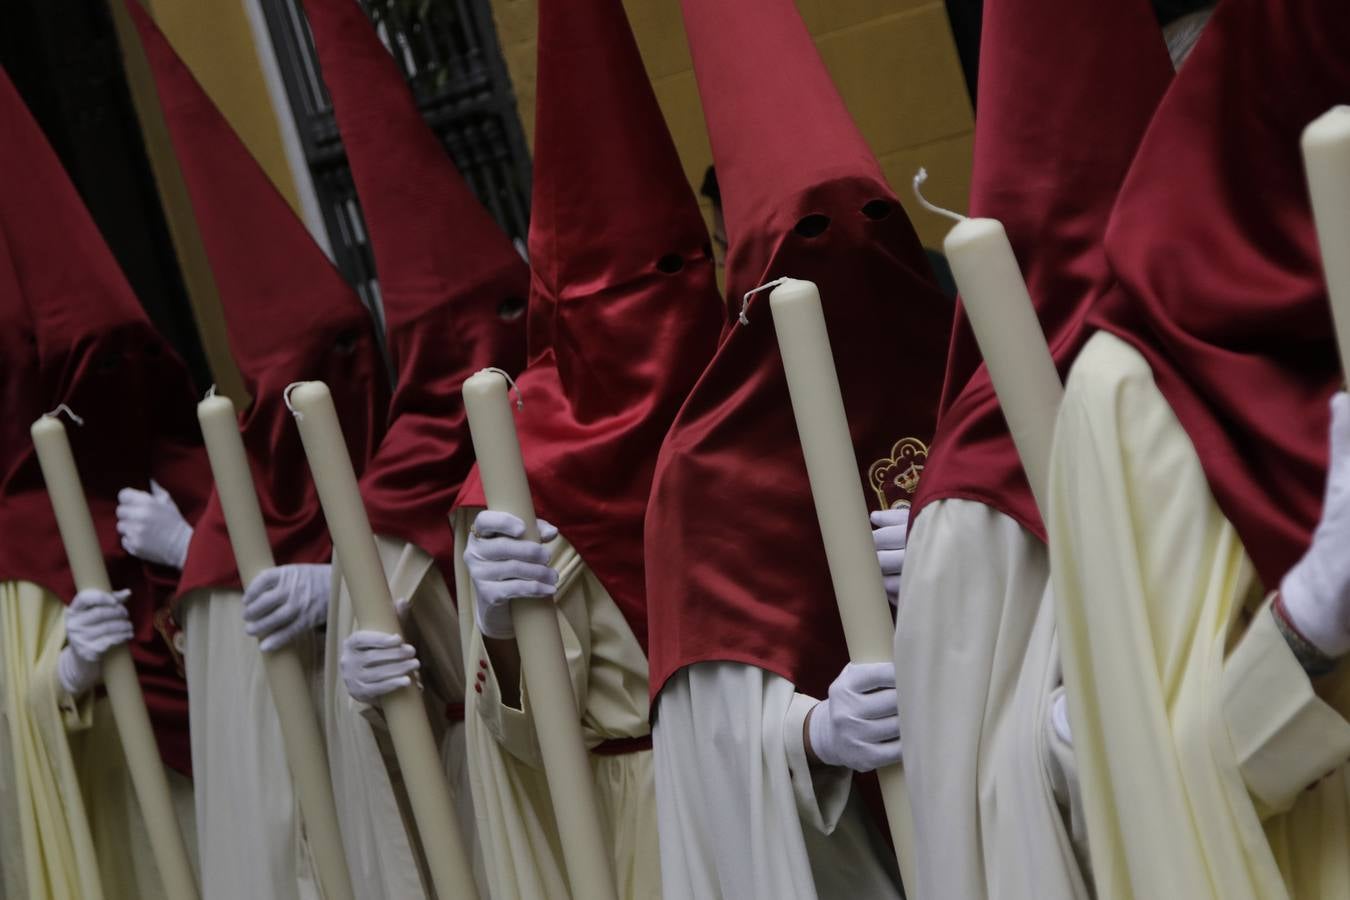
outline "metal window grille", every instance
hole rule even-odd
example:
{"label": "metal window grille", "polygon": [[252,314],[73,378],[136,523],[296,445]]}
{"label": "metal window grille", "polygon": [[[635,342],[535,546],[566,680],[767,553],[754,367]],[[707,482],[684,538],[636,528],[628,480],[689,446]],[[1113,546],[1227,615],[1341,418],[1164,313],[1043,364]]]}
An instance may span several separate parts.
{"label": "metal window grille", "polygon": [[[530,189],[530,163],[511,85],[497,39],[488,0],[359,0],[411,85],[420,109],[475,194],[510,236],[525,239]],[[379,308],[375,268],[351,174],[300,0],[261,0],[338,267],[373,309]]]}

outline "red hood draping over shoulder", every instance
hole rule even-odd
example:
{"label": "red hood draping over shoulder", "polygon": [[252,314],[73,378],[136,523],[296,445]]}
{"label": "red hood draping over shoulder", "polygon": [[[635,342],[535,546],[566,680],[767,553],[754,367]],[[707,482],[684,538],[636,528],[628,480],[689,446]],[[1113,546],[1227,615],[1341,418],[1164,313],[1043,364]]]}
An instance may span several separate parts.
{"label": "red hood draping over shoulder", "polygon": [[[620,0],[540,0],[535,169],[529,244],[533,274],[529,314],[529,364],[518,380],[525,406],[515,417],[537,513],[557,525],[608,590],[641,643],[647,639],[647,605],[643,565],[643,522],[658,450],[671,420],[715,348],[722,310],[706,230],[642,64]],[[458,504],[485,505],[476,468]]]}
{"label": "red hood draping over shoulder", "polygon": [[1273,589],[1306,549],[1321,510],[1328,455],[1329,399],[1342,381],[1300,151],[1300,132],[1313,119],[1350,97],[1350,18],[1343,0],[1223,0],[1161,105],[1125,182],[1108,229],[1105,248],[1119,283],[1094,312],[1091,322],[1135,345],[1149,362],[1157,383],[1197,450],[1216,500],[1241,537],[1265,585]]}
{"label": "red hood draping over shoulder", "polygon": [[84,418],[83,426],[65,422],[113,587],[132,590],[127,606],[136,632],[131,648],[161,754],[167,764],[184,773],[191,772],[186,687],[171,649],[166,610],[176,580],[170,571],[141,562],[123,551],[116,529],[116,494],[126,485],[148,490],[151,477],[170,489],[189,521],[201,513],[210,476],[195,419],[192,385],[186,367],[148,320],[57,158],[7,78],[0,74],[0,241],[0,364],[3,368],[4,421],[0,435],[0,580],[27,580],[43,586],[68,603],[75,593],[62,542],[27,428],[40,414],[64,404]]}
{"label": "red hood draping over shoulder", "polygon": [[819,286],[863,483],[874,508],[907,502],[934,423],[952,309],[934,283],[917,237],[840,98],[791,0],[683,0],[683,10],[719,178],[730,245],[727,267],[728,323],[718,352],[681,410],[662,450],[646,525],[653,694],[680,667],[699,661],[732,660],[772,670],[820,697],[847,658],[767,299],[762,292],[748,306],[749,326],[734,323],[743,292],[782,275],[812,280]]}
{"label": "red hood draping over shoulder", "polygon": [[[297,431],[284,401],[284,387],[299,380],[322,380],[330,386],[354,466],[360,472],[381,438],[388,391],[371,318],[151,19],[137,0],[126,0],[155,76],[159,97],[223,306],[230,348],[253,402],[240,416],[241,428],[273,553],[278,564],[324,562],[330,557],[331,544]],[[217,494],[213,491],[205,513],[197,524],[178,594],[209,587],[239,588],[239,578]]]}
{"label": "red hood draping over shoulder", "polygon": [[[976,122],[975,155],[970,204],[971,215],[999,219],[1008,233],[1055,361],[1063,376],[1090,334],[1085,317],[1111,281],[1102,242],[1110,212],[1143,134],[1173,76],[1172,65],[1149,0],[988,0],[984,10],[980,64],[980,107]],[[1045,532],[968,320],[958,308],[938,426],[911,520],[931,501],[962,497],[994,506],[1043,539]]]}
{"label": "red hood draping over shoulder", "polygon": [[398,68],[356,0],[305,0],[305,7],[370,235],[382,294],[389,348],[398,374],[387,432],[360,483],[373,530],[409,541],[434,556],[453,585],[453,539],[447,516],[474,461],[461,395],[462,381],[479,369],[494,365],[514,375],[525,365],[525,303],[529,293],[530,271],[502,230],[474,196],[432,131],[427,127]]}

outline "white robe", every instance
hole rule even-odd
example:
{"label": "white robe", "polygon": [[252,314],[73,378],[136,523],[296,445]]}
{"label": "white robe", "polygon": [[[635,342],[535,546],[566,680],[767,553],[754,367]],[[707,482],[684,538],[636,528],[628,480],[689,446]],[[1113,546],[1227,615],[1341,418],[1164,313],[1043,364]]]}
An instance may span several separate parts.
{"label": "white robe", "polygon": [[[180,614],[185,642],[184,659],[188,680],[192,753],[199,838],[201,845],[201,900],[316,900],[320,895],[304,840],[280,727],[257,640],[244,632],[241,590],[207,589],[193,592],[182,600]],[[307,633],[294,642],[307,658],[313,659],[316,639]]]}
{"label": "white robe", "polygon": [[902,741],[916,834],[917,882],[913,894],[926,900],[1086,900],[1090,894],[1079,865],[1086,853],[1080,816],[1077,847],[1067,813],[1076,784],[1061,762],[1073,754],[1049,725],[1049,705],[1060,680],[1047,547],[1013,519],[982,503],[959,498],[936,501],[919,513],[908,542],[895,644]]}
{"label": "white robe", "polygon": [[805,718],[817,700],[797,693],[789,680],[756,667],[730,661],[694,664],[674,674],[659,694],[654,740],[664,893],[667,900],[828,900],[851,897],[879,900],[901,897],[894,854],[874,826],[853,784],[850,770],[808,765],[803,734]]}
{"label": "white robe", "polygon": [[[155,866],[107,699],[95,699],[92,691],[77,699],[61,690],[56,665],[65,640],[63,603],[47,591],[29,582],[0,582],[0,702],[8,743],[0,748],[0,759],[10,812],[16,817],[0,833],[7,845],[0,851],[5,870],[4,891],[15,900],[165,900],[165,894]],[[168,779],[180,827],[192,861],[197,861],[191,781],[169,770]]]}
{"label": "white robe", "polygon": [[[521,686],[521,708],[506,706],[472,615],[461,616],[465,658],[476,687],[466,693],[466,730],[470,781],[491,900],[556,900],[570,896],[558,836],[530,709],[528,692]],[[555,599],[574,693],[581,700],[583,737],[592,749],[607,741],[640,739],[648,735],[648,660],[616,604],[572,546],[561,537],[549,544],[550,562],[560,573]],[[660,863],[652,754],[650,749],[609,755],[592,752],[590,759],[605,834],[613,861],[620,900],[653,900],[660,897]],[[476,509],[459,509],[452,519],[456,540],[456,593],[464,610],[472,609],[475,593],[462,558]]]}
{"label": "white robe", "polygon": [[1326,677],[1311,682],[1278,632],[1253,566],[1236,531],[1215,502],[1194,447],[1158,388],[1142,355],[1116,337],[1100,332],[1089,341],[1071,371],[1057,425],[1050,475],[1049,528],[1062,657],[1098,897],[1103,899],[1176,897],[1194,900],[1299,900],[1350,897],[1350,801],[1345,760],[1350,756],[1350,667],[1344,662]]}

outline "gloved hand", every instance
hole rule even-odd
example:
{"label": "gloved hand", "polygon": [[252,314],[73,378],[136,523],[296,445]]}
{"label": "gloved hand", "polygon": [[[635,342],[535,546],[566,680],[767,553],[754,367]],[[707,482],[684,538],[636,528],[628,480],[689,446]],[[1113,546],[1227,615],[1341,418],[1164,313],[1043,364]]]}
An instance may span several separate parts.
{"label": "gloved hand", "polygon": [[357,701],[374,705],[385,695],[395,690],[412,684],[412,674],[420,668],[414,647],[404,641],[400,635],[368,630],[360,630],[352,633],[344,640],[340,661],[340,671],[348,693]]}
{"label": "gloved hand", "polygon": [[1281,585],[1281,598],[1286,613],[1298,632],[1326,656],[1336,658],[1350,652],[1350,396],[1340,391],[1332,400],[1332,418],[1330,432],[1330,459],[1322,518],[1315,530],[1310,547],[1302,558],[1285,576]]}
{"label": "gloved hand", "polygon": [[808,715],[807,726],[811,752],[823,763],[864,772],[899,763],[902,757],[899,729],[895,667],[891,662],[847,665],[829,688],[829,697],[814,707]]}
{"label": "gloved hand", "polygon": [[130,641],[135,633],[124,602],[131,592],[124,590],[110,592],[88,589],[79,592],[64,612],[67,644],[58,657],[57,675],[62,689],[72,696],[78,696],[96,685],[101,677],[101,659],[111,648]]}
{"label": "gloved hand", "polygon": [[332,570],[330,564],[290,564],[265,570],[254,579],[245,592],[243,615],[246,633],[260,639],[260,650],[269,652],[283,647],[305,631],[316,628],[326,622],[330,596]]}
{"label": "gloved hand", "polygon": [[136,558],[182,570],[194,529],[187,523],[168,492],[152,480],[150,493],[131,488],[125,488],[118,492],[117,526],[123,548]]}
{"label": "gloved hand", "polygon": [[483,510],[476,516],[465,552],[465,561],[476,590],[475,619],[481,633],[487,638],[508,639],[515,636],[510,611],[510,601],[519,597],[553,597],[558,579],[557,571],[548,566],[549,553],[544,544],[557,537],[557,528],[542,520],[537,521],[542,543],[526,540],[524,523],[518,518],[506,512]]}
{"label": "gloved hand", "polygon": [[870,519],[873,529],[873,539],[888,598],[892,606],[897,606],[906,547],[910,507],[871,512]]}

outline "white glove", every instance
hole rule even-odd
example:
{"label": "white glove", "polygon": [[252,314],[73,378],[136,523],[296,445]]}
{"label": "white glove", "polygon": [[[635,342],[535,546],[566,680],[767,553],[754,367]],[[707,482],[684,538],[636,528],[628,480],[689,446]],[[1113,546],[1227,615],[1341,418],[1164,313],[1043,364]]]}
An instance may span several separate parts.
{"label": "white glove", "polygon": [[255,577],[245,592],[243,615],[246,633],[260,639],[260,650],[267,652],[281,648],[306,631],[319,627],[326,622],[331,586],[332,569],[330,564],[290,564],[267,569]]}
{"label": "white glove", "polygon": [[891,662],[848,664],[830,687],[828,698],[813,708],[809,714],[807,727],[812,751],[818,760],[828,765],[845,767],[858,772],[865,772],[899,763],[902,757],[899,729],[895,667]]}
{"label": "white glove", "polygon": [[871,512],[870,519],[873,529],[874,545],[883,575],[886,592],[892,607],[897,605],[905,554],[910,507]]}
{"label": "white glove", "polygon": [[1339,391],[1331,403],[1330,458],[1322,517],[1315,530],[1310,547],[1302,558],[1285,576],[1281,585],[1281,599],[1289,618],[1302,636],[1328,657],[1337,658],[1350,652],[1350,396]]}
{"label": "white glove", "polygon": [[101,677],[101,659],[111,648],[128,642],[134,637],[134,630],[124,603],[130,592],[125,590],[110,592],[88,589],[79,592],[64,613],[67,643],[58,657],[58,679],[63,690],[74,697],[82,694],[98,683]]}
{"label": "white glove", "polygon": [[182,570],[194,529],[187,523],[168,492],[152,480],[150,493],[131,488],[125,488],[118,492],[117,528],[124,549],[136,558]]}
{"label": "white glove", "polygon": [[548,565],[549,553],[544,544],[557,537],[557,529],[543,520],[537,521],[542,543],[524,539],[525,524],[518,518],[506,512],[483,510],[476,516],[465,552],[465,562],[476,591],[475,620],[481,633],[487,638],[508,639],[515,636],[510,611],[510,601],[517,598],[553,597],[559,573]]}
{"label": "white glove", "polygon": [[385,695],[395,690],[412,684],[412,674],[420,668],[415,649],[399,635],[367,630],[352,632],[344,641],[340,659],[340,671],[348,693],[359,702],[374,705]]}

